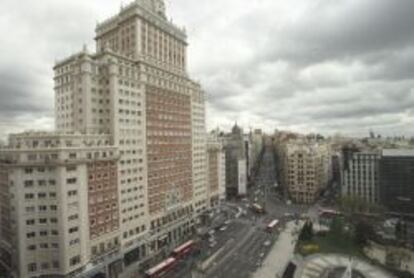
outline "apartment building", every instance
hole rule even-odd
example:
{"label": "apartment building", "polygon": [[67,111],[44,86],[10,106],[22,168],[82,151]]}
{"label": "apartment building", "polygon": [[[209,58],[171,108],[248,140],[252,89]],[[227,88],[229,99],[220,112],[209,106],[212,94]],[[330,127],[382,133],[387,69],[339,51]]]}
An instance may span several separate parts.
{"label": "apartment building", "polygon": [[[58,275],[65,277],[96,273],[98,267],[108,274],[117,273],[127,266],[167,252],[191,235],[197,218],[209,205],[209,196],[207,164],[207,143],[205,127],[205,97],[200,85],[187,77],[187,37],[184,29],[178,27],[167,19],[164,2],[160,0],[136,0],[121,9],[117,15],[96,25],[96,53],[91,53],[84,47],[82,51],[55,63],[55,115],[56,131],[47,133],[33,132],[10,136],[8,145],[0,151],[1,163],[0,199],[10,201],[1,203],[0,259],[20,277],[37,277],[43,275]],[[104,265],[96,263],[110,257]]]}
{"label": "apartment building", "polygon": [[283,145],[279,150],[279,156],[281,163],[280,169],[281,171],[281,182],[287,193],[294,202],[309,204],[315,202],[322,190],[326,188],[331,177],[331,162],[329,146],[326,144],[321,144],[305,142],[290,142]]}
{"label": "apartment building", "polygon": [[70,273],[76,273],[80,265],[85,265],[93,258],[119,249],[120,243],[118,236],[120,229],[117,171],[118,151],[110,142],[109,135],[89,135],[33,132],[10,136],[9,146],[1,151],[1,173],[6,174],[2,180],[1,195],[9,199],[2,206],[2,230],[1,239],[2,253],[8,255],[9,267],[17,269],[17,277],[36,277],[42,275],[62,275]]}
{"label": "apartment building", "polygon": [[210,136],[207,147],[208,174],[208,179],[209,207],[214,207],[218,205],[221,201],[225,199],[225,153],[223,149],[222,144],[218,141],[217,137]]}

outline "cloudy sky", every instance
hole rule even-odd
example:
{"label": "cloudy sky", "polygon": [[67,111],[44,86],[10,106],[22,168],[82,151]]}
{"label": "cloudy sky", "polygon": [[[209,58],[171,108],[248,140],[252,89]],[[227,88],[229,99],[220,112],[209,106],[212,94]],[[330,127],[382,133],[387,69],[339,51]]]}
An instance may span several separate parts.
{"label": "cloudy sky", "polygon": [[[189,70],[192,77],[201,82],[208,95],[208,124],[211,129],[217,126],[227,128],[236,121],[246,127],[260,127],[270,131],[276,128],[307,132],[336,133],[366,135],[370,129],[386,135],[401,134],[414,135],[414,0],[288,0],[212,0],[206,1],[168,0],[168,14],[179,25],[186,26],[189,37]],[[53,129],[53,75],[52,68],[55,61],[80,50],[84,42],[94,49],[93,39],[96,22],[114,14],[119,10],[121,0],[19,0],[0,0],[0,33],[2,37],[0,45],[0,138],[8,133],[29,129]]]}

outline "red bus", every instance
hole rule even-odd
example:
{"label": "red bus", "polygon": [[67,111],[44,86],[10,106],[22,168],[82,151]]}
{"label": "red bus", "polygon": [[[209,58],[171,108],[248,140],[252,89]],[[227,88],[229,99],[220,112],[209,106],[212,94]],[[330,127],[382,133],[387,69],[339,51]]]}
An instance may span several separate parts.
{"label": "red bus", "polygon": [[190,240],[173,250],[172,255],[176,258],[180,258],[185,256],[192,251],[195,244],[196,243],[192,240]]}
{"label": "red bus", "polygon": [[252,206],[252,209],[257,213],[262,213],[260,214],[264,213],[264,209],[259,205],[256,203],[255,202]]}
{"label": "red bus", "polygon": [[266,229],[268,232],[272,232],[279,222],[280,221],[276,219],[272,221],[267,225]]}
{"label": "red bus", "polygon": [[145,273],[147,278],[158,278],[163,276],[169,272],[175,265],[176,263],[176,259],[172,257],[169,257],[164,261],[153,267],[147,271]]}

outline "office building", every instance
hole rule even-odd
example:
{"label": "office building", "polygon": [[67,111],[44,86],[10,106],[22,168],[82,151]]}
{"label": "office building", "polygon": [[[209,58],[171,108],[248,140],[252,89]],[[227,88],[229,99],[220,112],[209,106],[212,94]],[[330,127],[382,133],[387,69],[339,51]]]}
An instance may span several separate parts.
{"label": "office building", "polygon": [[118,14],[98,24],[96,28],[96,54],[85,49],[55,64],[55,115],[56,131],[47,133],[31,132],[10,136],[8,145],[0,151],[0,192],[0,199],[10,201],[1,203],[0,259],[20,277],[37,277],[43,275],[65,277],[94,274],[101,271],[114,276],[128,266],[167,253],[192,234],[197,217],[210,206],[207,165],[207,143],[205,127],[205,97],[200,85],[190,79],[187,72],[187,33],[167,19],[164,2],[160,0],[137,0],[122,8]]}
{"label": "office building", "polygon": [[247,170],[247,157],[246,146],[243,134],[243,131],[236,123],[232,129],[231,133],[224,135],[223,139],[224,148],[225,152],[226,186],[226,193],[227,197],[244,196],[247,192],[247,181],[248,175]]}
{"label": "office building", "polygon": [[410,149],[384,149],[382,152],[382,157],[379,166],[379,177],[380,199],[383,205],[392,212],[399,216],[414,216],[414,151]]}
{"label": "office building", "polygon": [[342,173],[341,186],[342,196],[350,197],[362,200],[368,203],[374,204],[379,202],[379,165],[381,154],[377,151],[359,151],[355,150],[355,152],[348,152],[343,156],[344,158]]}

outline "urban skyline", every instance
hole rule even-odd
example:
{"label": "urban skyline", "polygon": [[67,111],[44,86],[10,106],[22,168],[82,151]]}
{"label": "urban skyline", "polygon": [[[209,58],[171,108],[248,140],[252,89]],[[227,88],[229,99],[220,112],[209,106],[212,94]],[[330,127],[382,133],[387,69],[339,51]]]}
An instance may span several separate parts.
{"label": "urban skyline", "polygon": [[48,0],[40,5],[26,4],[24,9],[6,0],[1,4],[9,11],[0,15],[0,32],[15,23],[4,45],[0,46],[0,243],[0,278],[228,278],[322,278],[377,278],[414,278],[414,80],[408,73],[414,66],[414,49],[411,45],[414,3],[401,1],[394,5],[384,0],[350,0],[338,2],[294,0],[290,3],[263,0],[241,4],[235,0],[220,4],[159,0],[119,1],[117,8],[105,0],[102,5],[72,1],[61,5]]}
{"label": "urban skyline", "polygon": [[[224,3],[217,1],[201,4],[181,0],[168,3],[170,17],[181,26],[186,26],[190,41],[189,72],[202,83],[207,93],[208,129],[220,127],[228,130],[236,120],[244,128],[257,127],[269,132],[275,128],[288,129],[299,132],[317,132],[329,135],[338,133],[360,136],[367,135],[369,128],[386,136],[401,135],[412,136],[413,81],[407,74],[413,67],[413,50],[411,40],[412,18],[409,12],[413,7],[411,1],[348,1],[340,3],[293,1],[288,4],[281,1],[261,1],[241,4],[235,0]],[[50,79],[53,62],[80,50],[78,45],[88,44],[90,51],[94,49],[91,39],[97,22],[115,13],[121,5],[121,1],[71,2],[48,1],[41,5],[28,2],[22,5],[13,1],[2,1],[1,8],[5,23],[0,27],[3,34],[12,27],[14,31],[2,45],[0,74],[2,97],[0,106],[1,138],[5,138],[6,134],[29,129],[52,129],[53,86]],[[349,16],[355,19],[351,22],[346,22]]]}

